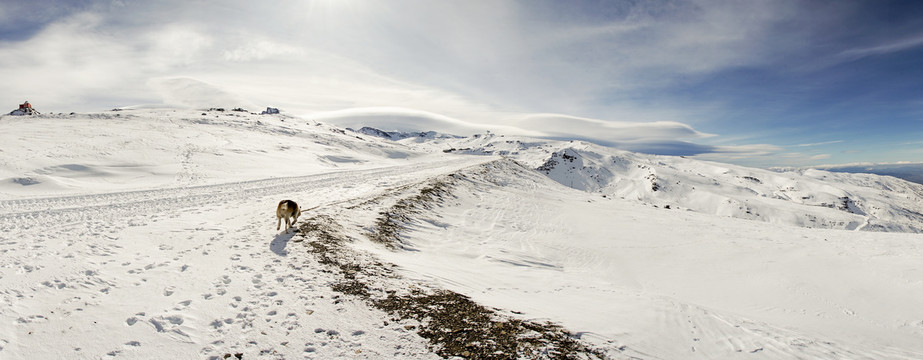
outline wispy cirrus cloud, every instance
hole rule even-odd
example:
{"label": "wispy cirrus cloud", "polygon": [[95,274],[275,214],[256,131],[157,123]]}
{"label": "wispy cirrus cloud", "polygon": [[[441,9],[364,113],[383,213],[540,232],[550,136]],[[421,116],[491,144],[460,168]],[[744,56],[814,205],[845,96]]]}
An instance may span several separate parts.
{"label": "wispy cirrus cloud", "polygon": [[852,61],[871,56],[884,55],[909,50],[923,46],[923,34],[917,34],[917,35],[872,46],[848,49],[838,53],[835,57],[842,61]]}
{"label": "wispy cirrus cloud", "polygon": [[813,143],[808,143],[793,145],[791,146],[798,147],[813,147],[825,145],[835,144],[844,142],[844,140],[832,140],[834,141],[829,141]]}

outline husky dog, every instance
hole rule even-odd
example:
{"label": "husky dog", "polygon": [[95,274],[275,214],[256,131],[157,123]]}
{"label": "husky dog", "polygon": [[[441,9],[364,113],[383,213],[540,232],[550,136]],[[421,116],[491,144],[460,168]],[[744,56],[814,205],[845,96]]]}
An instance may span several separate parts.
{"label": "husky dog", "polygon": [[283,200],[278,204],[276,213],[277,217],[277,230],[281,229],[280,228],[282,219],[285,218],[286,228],[286,232],[288,232],[292,225],[296,222],[298,218],[301,214],[301,210],[299,205],[295,202],[291,200]]}

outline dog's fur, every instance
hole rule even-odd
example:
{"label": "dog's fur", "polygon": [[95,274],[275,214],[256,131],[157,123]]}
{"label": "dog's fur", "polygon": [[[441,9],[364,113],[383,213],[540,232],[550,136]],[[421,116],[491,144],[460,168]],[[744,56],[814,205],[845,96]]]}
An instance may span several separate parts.
{"label": "dog's fur", "polygon": [[286,228],[286,232],[288,232],[292,225],[296,222],[298,218],[301,214],[301,209],[299,205],[295,202],[291,200],[283,200],[278,204],[276,213],[277,217],[277,230],[281,229],[280,228],[282,219],[285,219]]}

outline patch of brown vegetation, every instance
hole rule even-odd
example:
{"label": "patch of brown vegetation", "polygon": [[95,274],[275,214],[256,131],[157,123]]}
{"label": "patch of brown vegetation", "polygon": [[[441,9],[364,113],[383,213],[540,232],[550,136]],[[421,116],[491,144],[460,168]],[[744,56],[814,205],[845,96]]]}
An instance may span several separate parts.
{"label": "patch of brown vegetation", "polygon": [[[334,291],[355,297],[393,316],[392,321],[416,320],[420,327],[408,327],[429,341],[434,352],[443,357],[461,357],[469,359],[606,359],[605,353],[587,346],[560,326],[550,323],[538,323],[514,318],[478,304],[466,296],[449,290],[423,290],[422,285],[406,290],[406,281],[399,282],[388,266],[376,261],[365,261],[346,245],[349,239],[340,233],[340,227],[331,216],[319,215],[304,220],[300,228],[301,232],[308,240],[306,244],[319,262],[335,270],[341,277],[332,287]],[[392,248],[400,244],[400,234],[413,215],[418,214],[450,195],[451,183],[458,176],[453,174],[446,180],[433,182],[421,189],[418,194],[401,200],[380,214],[369,237]]]}
{"label": "patch of brown vegetation", "polygon": [[518,359],[522,358],[537,359],[604,359],[605,355],[601,351],[590,349],[582,344],[561,327],[550,323],[538,323],[502,316],[495,311],[476,303],[466,296],[447,290],[438,290],[428,294],[417,288],[406,295],[400,296],[392,294],[385,298],[370,301],[375,307],[398,316],[402,319],[414,319],[422,322],[417,333],[432,342],[438,355],[448,358],[455,356],[478,359]]}
{"label": "patch of brown vegetation", "polygon": [[385,211],[380,212],[373,229],[369,236],[371,240],[384,244],[390,248],[396,248],[400,243],[400,234],[406,227],[406,223],[410,221],[412,216],[420,213],[450,194],[450,190],[452,183],[458,175],[452,174],[444,180],[432,182],[430,185],[421,189],[419,193],[411,197],[402,199]]}

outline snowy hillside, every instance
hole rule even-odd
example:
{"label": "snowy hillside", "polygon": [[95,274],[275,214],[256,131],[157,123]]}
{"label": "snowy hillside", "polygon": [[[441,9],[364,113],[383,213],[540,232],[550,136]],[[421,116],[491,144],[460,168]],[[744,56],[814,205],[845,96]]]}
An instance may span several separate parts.
{"label": "snowy hillside", "polygon": [[817,167],[819,169],[835,172],[858,173],[867,173],[887,176],[891,176],[903,179],[909,181],[923,184],[923,164],[919,163],[897,163],[893,164],[864,164],[842,165],[832,165]]}
{"label": "snowy hillside", "polygon": [[0,163],[0,194],[10,197],[190,186],[275,177],[311,174],[357,164],[394,165],[421,154],[410,151],[405,147],[383,142],[368,142],[332,126],[281,115],[265,116],[253,115],[247,112],[211,109],[203,111],[177,110],[126,110],[92,114],[53,114],[36,117],[3,117],[3,158]]}
{"label": "snowy hillside", "polygon": [[[429,133],[408,137],[370,131],[359,133],[300,118],[235,111],[160,109],[132,109],[94,114],[58,114],[0,119],[0,359],[282,359],[591,358],[689,359],[742,358],[913,359],[923,357],[923,299],[921,231],[921,186],[891,178],[812,171],[780,173],[680,158],[642,155],[582,143],[484,135],[463,138]],[[275,205],[284,198],[299,201],[304,211],[293,232],[276,231]]]}
{"label": "snowy hillside", "polygon": [[835,173],[810,169],[784,172],[779,172],[670,156],[647,155],[618,150],[578,141],[553,141],[509,136],[481,135],[459,139],[432,139],[415,148],[422,151],[444,151],[456,153],[501,155],[512,158],[540,171],[563,185],[580,190],[675,210],[688,210],[709,214],[803,227],[855,230],[923,233],[923,186],[895,178],[866,174]]}
{"label": "snowy hillside", "polygon": [[354,132],[359,134],[382,138],[394,141],[397,141],[407,139],[412,139],[418,142],[436,139],[459,139],[464,137],[453,135],[441,134],[434,131],[422,132],[407,132],[385,131],[370,127],[363,127],[358,130],[347,128],[346,131]]}
{"label": "snowy hillside", "polygon": [[487,305],[521,312],[526,316],[555,320],[601,348],[618,349],[617,356],[653,359],[720,359],[743,358],[776,359],[841,359],[920,358],[923,314],[915,305],[923,294],[918,263],[922,258],[918,235],[803,229],[652,207],[563,188],[534,172],[505,159],[465,171],[450,181],[449,194],[436,206],[409,221],[402,240],[403,251],[384,251],[379,247],[370,247],[383,259],[402,266],[409,275],[466,294]]}

